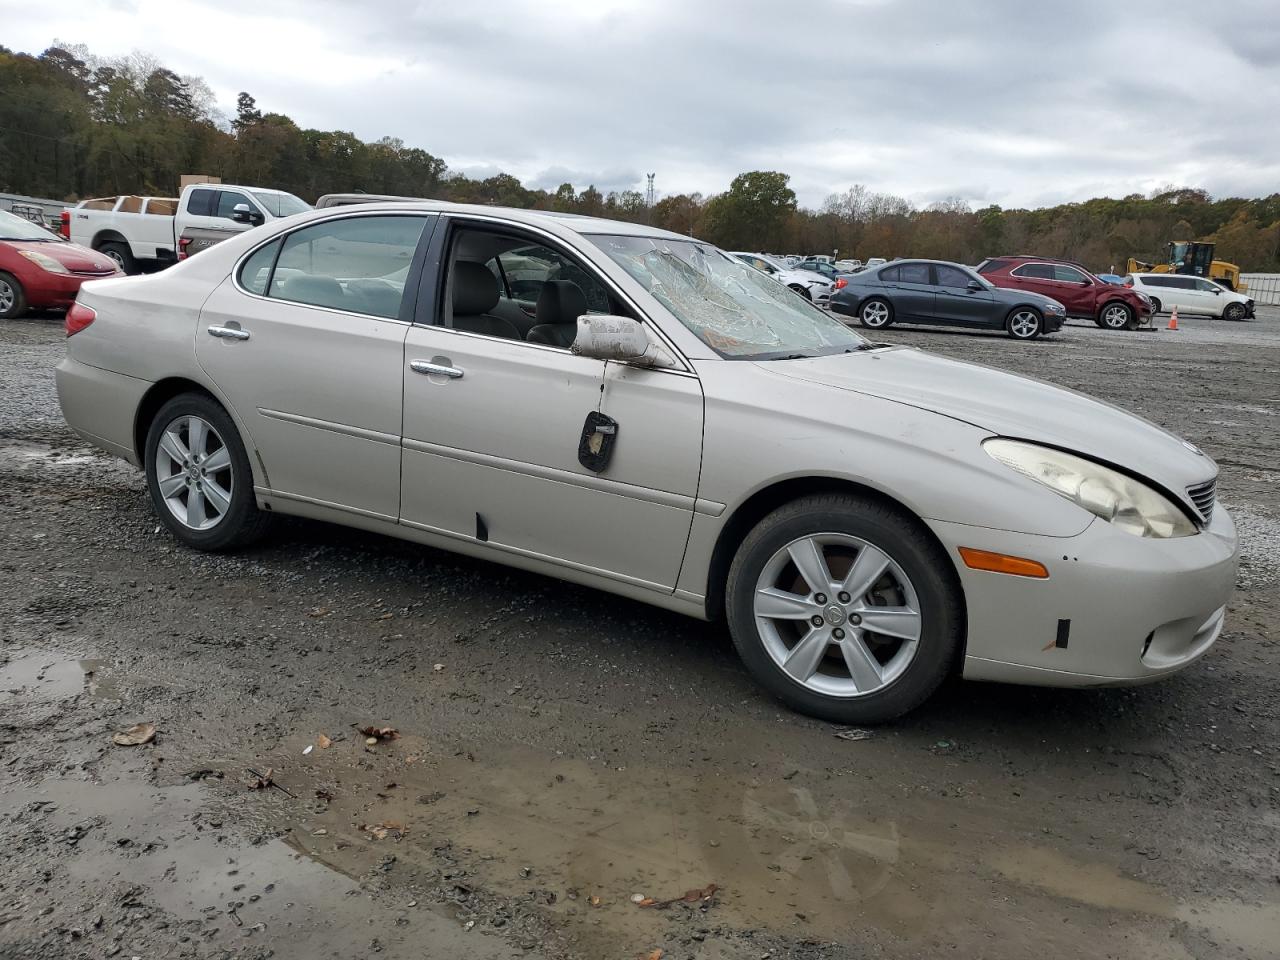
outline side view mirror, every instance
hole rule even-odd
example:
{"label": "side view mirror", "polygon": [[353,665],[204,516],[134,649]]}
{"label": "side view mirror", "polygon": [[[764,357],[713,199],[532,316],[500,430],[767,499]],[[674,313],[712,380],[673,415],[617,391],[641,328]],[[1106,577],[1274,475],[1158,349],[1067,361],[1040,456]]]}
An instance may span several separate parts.
{"label": "side view mirror", "polygon": [[264,221],[262,214],[250,208],[249,204],[239,203],[233,209],[231,219],[236,222],[249,224],[255,226],[262,224]]}
{"label": "side view mirror", "polygon": [[1212,292],[1216,295],[1220,295],[1223,291],[1219,288],[1215,287]]}
{"label": "side view mirror", "polygon": [[970,279],[966,286],[968,290],[976,292],[982,290],[983,286],[978,280]]}
{"label": "side view mirror", "polygon": [[1083,287],[1087,287],[1092,285],[1092,281],[1088,280],[1089,279],[1085,279],[1078,282]]}
{"label": "side view mirror", "polygon": [[651,340],[643,324],[629,317],[603,314],[586,314],[578,317],[576,337],[570,349],[573,354],[595,359],[632,363],[643,366],[669,367],[676,365],[665,349]]}

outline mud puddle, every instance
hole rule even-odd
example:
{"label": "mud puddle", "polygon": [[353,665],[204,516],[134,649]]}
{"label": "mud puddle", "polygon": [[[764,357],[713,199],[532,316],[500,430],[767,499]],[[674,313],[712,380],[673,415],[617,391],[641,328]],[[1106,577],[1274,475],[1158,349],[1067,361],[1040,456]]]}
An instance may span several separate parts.
{"label": "mud puddle", "polygon": [[42,653],[20,650],[9,650],[7,663],[0,665],[0,704],[17,701],[47,702],[60,700],[83,693],[110,698],[116,695],[114,684],[103,672],[103,661],[94,659],[68,660]]}

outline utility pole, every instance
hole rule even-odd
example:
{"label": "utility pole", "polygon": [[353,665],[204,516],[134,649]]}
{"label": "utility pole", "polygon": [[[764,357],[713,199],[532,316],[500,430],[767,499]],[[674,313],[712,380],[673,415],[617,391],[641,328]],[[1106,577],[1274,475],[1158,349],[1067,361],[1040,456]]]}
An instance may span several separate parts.
{"label": "utility pole", "polygon": [[647,180],[646,199],[646,224],[651,223],[651,213],[655,198],[655,187],[654,183],[656,174],[651,172],[646,175]]}

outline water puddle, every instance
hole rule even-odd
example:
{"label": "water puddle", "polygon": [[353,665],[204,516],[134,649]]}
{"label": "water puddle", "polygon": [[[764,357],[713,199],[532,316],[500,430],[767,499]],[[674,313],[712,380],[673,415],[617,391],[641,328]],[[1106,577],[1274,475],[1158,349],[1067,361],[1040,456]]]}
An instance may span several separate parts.
{"label": "water puddle", "polygon": [[103,674],[103,661],[91,659],[83,660],[61,660],[55,655],[24,651],[11,652],[11,659],[0,668],[0,705],[16,702],[52,702],[66,699],[83,693],[112,699],[117,695],[112,681]]}

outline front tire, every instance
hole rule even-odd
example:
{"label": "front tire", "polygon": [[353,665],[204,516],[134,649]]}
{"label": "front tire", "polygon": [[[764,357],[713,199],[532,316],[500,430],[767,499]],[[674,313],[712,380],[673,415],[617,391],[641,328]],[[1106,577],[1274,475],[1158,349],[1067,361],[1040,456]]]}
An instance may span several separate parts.
{"label": "front tire", "polygon": [[864,327],[872,329],[881,329],[888,326],[893,321],[893,306],[887,301],[880,298],[871,298],[864,302],[859,311],[859,321]]}
{"label": "front tire", "polygon": [[1135,329],[1137,325],[1136,314],[1127,304],[1116,302],[1105,304],[1100,313],[1101,324],[1105,329],[1114,330],[1127,330]]}
{"label": "front tire", "polygon": [[1223,313],[1223,319],[1230,321],[1240,321],[1245,318],[1246,310],[1244,305],[1237,302],[1228,304]]}
{"label": "front tire", "polygon": [[1006,321],[1006,331],[1011,338],[1024,341],[1033,340],[1043,332],[1043,317],[1037,310],[1028,307],[1018,308],[1011,312]]}
{"label": "front tire", "polygon": [[808,289],[800,285],[796,284],[788,287],[794,292],[801,296],[812,303],[812,295]]}
{"label": "front tire", "polygon": [[209,396],[187,392],[167,402],[156,415],[148,431],[145,449],[145,468],[152,504],[161,522],[184,544],[203,551],[221,551],[247,545],[263,536],[272,517],[257,509],[249,459],[233,422],[224,409]]}
{"label": "front tire", "polygon": [[97,248],[99,252],[116,262],[117,266],[126,274],[133,275],[138,272],[137,264],[127,243],[111,241],[102,244]]}
{"label": "front tire", "polygon": [[23,315],[27,309],[25,293],[20,282],[13,275],[6,272],[0,272],[0,319],[15,319]]}
{"label": "front tire", "polygon": [[915,521],[883,503],[855,495],[833,494],[806,497],[781,507],[759,523],[744,540],[733,561],[727,582],[726,609],[734,644],[752,675],[770,692],[800,712],[837,723],[858,724],[885,722],[913,709],[930,696],[950,671],[960,645],[963,616],[962,592],[946,553]]}

